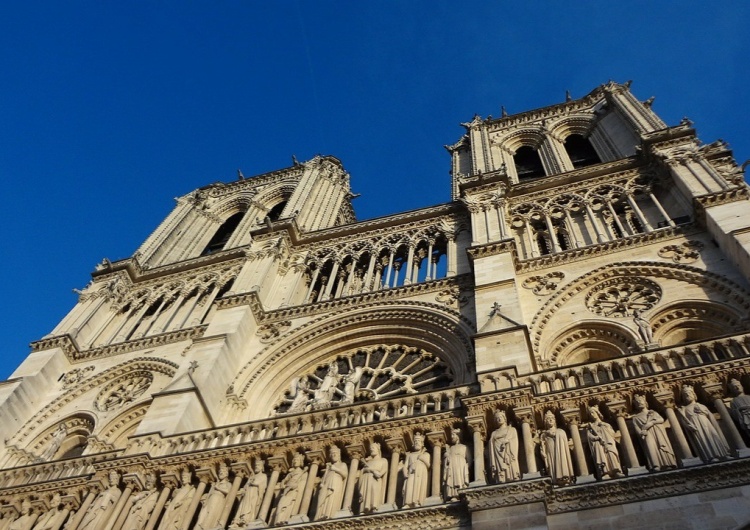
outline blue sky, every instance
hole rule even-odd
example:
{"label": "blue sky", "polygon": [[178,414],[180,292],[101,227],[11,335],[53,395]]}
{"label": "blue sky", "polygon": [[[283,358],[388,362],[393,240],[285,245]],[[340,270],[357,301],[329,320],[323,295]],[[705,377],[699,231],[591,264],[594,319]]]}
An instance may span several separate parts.
{"label": "blue sky", "polygon": [[566,89],[579,98],[607,80],[634,80],[632,90],[641,100],[656,95],[654,110],[671,125],[689,115],[703,141],[727,140],[740,162],[750,157],[746,125],[749,115],[750,2],[497,2],[399,1],[360,2],[248,1],[239,2],[6,2],[0,9],[0,167],[3,203],[0,214],[5,240],[1,270],[3,296],[0,305],[0,377],[7,377],[28,353],[28,343],[47,334],[76,302],[72,289],[85,286],[96,262],[128,257],[172,208],[174,197],[211,182],[234,180],[238,167],[248,176],[290,165],[292,153],[302,161],[318,153],[338,156],[351,174],[358,217],[364,219],[449,201],[449,157],[442,145],[455,143],[474,114],[499,116],[502,104],[511,114],[564,101]]}

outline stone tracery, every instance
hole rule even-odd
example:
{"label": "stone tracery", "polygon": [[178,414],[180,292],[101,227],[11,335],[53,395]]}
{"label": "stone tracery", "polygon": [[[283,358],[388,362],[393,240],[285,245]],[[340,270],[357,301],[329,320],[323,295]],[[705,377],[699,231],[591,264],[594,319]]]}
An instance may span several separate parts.
{"label": "stone tracery", "polygon": [[372,401],[404,394],[409,394],[446,386],[453,380],[453,376],[445,363],[432,354],[418,348],[399,345],[382,345],[360,349],[347,354],[339,355],[337,359],[311,373],[297,377],[292,381],[290,390],[274,410],[275,415],[321,409],[361,401]]}

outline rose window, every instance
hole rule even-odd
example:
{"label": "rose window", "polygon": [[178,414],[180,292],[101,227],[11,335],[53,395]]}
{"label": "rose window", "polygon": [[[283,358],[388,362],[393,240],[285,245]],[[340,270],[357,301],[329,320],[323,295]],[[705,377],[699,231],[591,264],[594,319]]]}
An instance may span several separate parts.
{"label": "rose window", "polygon": [[342,355],[329,363],[318,367],[314,372],[295,377],[292,381],[288,390],[274,409],[275,414],[295,413],[392,397],[402,394],[411,394],[447,386],[454,379],[448,367],[439,357],[421,349],[397,345],[381,346],[359,349],[354,352]]}
{"label": "rose window", "polygon": [[654,306],[662,298],[662,291],[658,284],[645,278],[635,278],[633,279],[616,279],[605,282],[597,286],[586,298],[586,305],[589,310],[599,315],[618,318],[632,316],[635,310],[645,311]]}

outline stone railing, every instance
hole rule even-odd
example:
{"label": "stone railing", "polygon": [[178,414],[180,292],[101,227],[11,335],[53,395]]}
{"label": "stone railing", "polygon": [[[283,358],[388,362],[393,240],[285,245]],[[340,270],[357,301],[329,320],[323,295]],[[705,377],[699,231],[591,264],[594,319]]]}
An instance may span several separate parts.
{"label": "stone railing", "polygon": [[23,484],[27,485],[52,481],[60,481],[82,477],[87,477],[95,471],[94,464],[115,458],[120,451],[114,452],[110,451],[73,458],[65,459],[49,462],[40,462],[24,465],[18,465],[9,469],[0,470],[0,488],[6,488]]}

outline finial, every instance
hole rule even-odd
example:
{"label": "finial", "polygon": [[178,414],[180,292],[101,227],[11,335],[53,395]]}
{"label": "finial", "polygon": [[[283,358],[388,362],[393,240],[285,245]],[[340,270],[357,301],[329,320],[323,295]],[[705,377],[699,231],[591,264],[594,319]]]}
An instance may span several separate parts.
{"label": "finial", "polygon": [[294,166],[299,166],[300,164],[301,163],[297,160],[296,155],[292,154],[292,161]]}
{"label": "finial", "polygon": [[655,96],[652,96],[643,102],[643,105],[647,107],[647,108],[651,108],[655,99]]}
{"label": "finial", "polygon": [[501,106],[501,117],[503,117],[503,118],[508,116],[508,114],[505,107],[503,106]]}
{"label": "finial", "polygon": [[572,100],[572,98],[569,90],[566,90],[566,102],[568,102]]}
{"label": "finial", "polygon": [[241,170],[239,169],[237,169],[237,172],[238,180],[244,180],[245,178]]}

